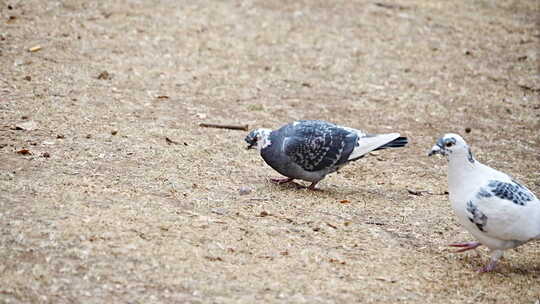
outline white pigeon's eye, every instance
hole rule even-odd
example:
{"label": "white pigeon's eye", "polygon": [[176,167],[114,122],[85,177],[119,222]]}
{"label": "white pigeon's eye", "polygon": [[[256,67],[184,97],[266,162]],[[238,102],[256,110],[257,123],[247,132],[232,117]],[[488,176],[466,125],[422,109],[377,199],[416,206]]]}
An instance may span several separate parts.
{"label": "white pigeon's eye", "polygon": [[445,145],[447,147],[449,147],[453,146],[453,142],[446,142]]}

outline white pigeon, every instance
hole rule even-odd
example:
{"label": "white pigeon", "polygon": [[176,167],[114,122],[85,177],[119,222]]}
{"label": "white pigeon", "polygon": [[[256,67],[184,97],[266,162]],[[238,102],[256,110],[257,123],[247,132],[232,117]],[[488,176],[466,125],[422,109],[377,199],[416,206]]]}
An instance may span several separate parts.
{"label": "white pigeon", "polygon": [[267,164],[287,178],[283,179],[273,179],[274,182],[283,183],[291,182],[295,179],[299,179],[312,182],[308,188],[314,190],[316,184],[328,174],[336,171],[347,163],[361,158],[371,151],[389,148],[404,147],[407,143],[407,138],[401,137],[399,133],[379,134],[367,134],[359,130],[340,126],[328,122],[317,120],[301,120],[285,125],[278,130],[262,129],[257,129],[250,132],[245,139],[248,144],[248,149],[256,147]]}
{"label": "white pigeon", "polygon": [[462,248],[458,252],[474,249],[482,245],[488,246],[491,254],[491,262],[478,271],[483,272],[488,272],[494,269],[504,250],[514,248],[534,239],[540,239],[540,201],[531,191],[506,174],[482,164],[475,159],[468,145],[461,136],[449,133],[440,138],[427,155],[441,154],[447,156],[449,160],[448,171],[448,181],[449,195],[452,206],[458,217],[459,222],[479,241],[453,244],[449,246]]}

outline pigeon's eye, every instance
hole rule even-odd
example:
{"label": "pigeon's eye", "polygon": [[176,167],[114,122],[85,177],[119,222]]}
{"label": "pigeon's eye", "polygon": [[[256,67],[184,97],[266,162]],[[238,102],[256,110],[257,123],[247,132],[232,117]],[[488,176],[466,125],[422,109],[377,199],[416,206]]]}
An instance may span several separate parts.
{"label": "pigeon's eye", "polygon": [[453,144],[452,142],[446,142],[445,145],[446,147],[450,147],[454,145]]}

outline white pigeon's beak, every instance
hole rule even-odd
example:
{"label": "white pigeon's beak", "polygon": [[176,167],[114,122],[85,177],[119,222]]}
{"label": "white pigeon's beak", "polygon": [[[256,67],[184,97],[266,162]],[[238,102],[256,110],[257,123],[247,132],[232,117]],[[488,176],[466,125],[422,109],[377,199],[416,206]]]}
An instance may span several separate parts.
{"label": "white pigeon's beak", "polygon": [[446,154],[444,150],[439,146],[438,145],[434,145],[428,154],[428,156],[431,156],[435,154],[439,154],[444,155]]}

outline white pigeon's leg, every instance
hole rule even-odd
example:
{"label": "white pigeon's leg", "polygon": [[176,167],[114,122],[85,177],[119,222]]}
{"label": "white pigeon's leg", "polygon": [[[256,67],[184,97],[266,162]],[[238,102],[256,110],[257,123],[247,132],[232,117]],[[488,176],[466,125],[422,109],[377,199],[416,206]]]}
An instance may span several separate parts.
{"label": "white pigeon's leg", "polygon": [[462,243],[456,243],[450,244],[447,246],[455,247],[459,247],[462,248],[456,251],[457,252],[462,252],[474,249],[482,245],[481,243],[477,242],[466,242]]}
{"label": "white pigeon's leg", "polygon": [[291,178],[272,178],[271,181],[274,182],[279,183],[277,184],[282,184],[286,183],[291,182],[295,179]]}
{"label": "white pigeon's leg", "polygon": [[492,250],[491,253],[491,261],[485,266],[479,269],[478,272],[482,273],[487,272],[494,270],[497,264],[497,262],[503,255],[503,251],[501,250]]}

